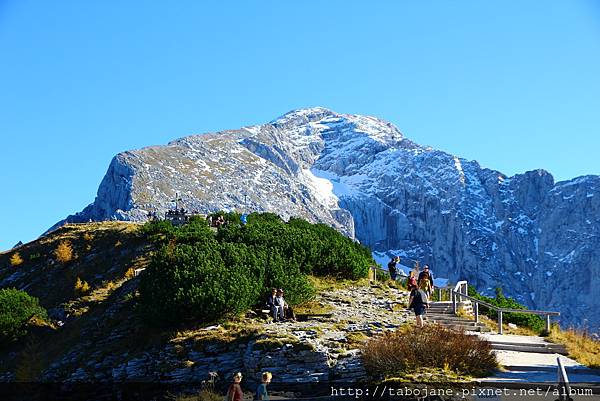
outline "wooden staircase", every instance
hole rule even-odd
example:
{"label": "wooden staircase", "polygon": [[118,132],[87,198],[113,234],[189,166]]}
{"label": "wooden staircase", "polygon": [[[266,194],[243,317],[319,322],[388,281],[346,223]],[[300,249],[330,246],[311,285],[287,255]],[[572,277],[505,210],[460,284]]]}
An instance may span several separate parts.
{"label": "wooden staircase", "polygon": [[[487,326],[482,323],[475,323],[472,319],[455,315],[452,310],[452,302],[431,302],[425,316],[425,323],[436,323],[452,329],[461,329],[470,332],[490,332],[491,330]],[[463,302],[461,306],[467,313],[470,306],[470,302]]]}
{"label": "wooden staircase", "polygon": [[[482,323],[476,323],[472,317],[464,317],[458,316],[453,313],[451,302],[431,302],[425,316],[426,323],[437,323],[449,328],[456,329],[461,329],[466,332],[479,333],[486,333],[491,332],[491,329]],[[566,355],[568,354],[564,345],[545,342],[539,342],[535,341],[527,342],[515,342],[506,340],[507,336],[501,336],[496,340],[493,335],[485,337],[491,344],[493,350],[551,354],[559,354]],[[473,310],[470,301],[464,301],[459,303],[458,308],[468,314]]]}

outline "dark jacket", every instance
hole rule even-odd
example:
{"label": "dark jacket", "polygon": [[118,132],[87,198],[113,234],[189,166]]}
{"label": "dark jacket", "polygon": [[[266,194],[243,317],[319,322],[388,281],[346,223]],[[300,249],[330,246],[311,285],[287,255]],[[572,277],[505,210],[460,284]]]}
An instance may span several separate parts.
{"label": "dark jacket", "polygon": [[388,263],[388,272],[389,272],[391,276],[393,276],[397,275],[397,262],[394,260],[393,260]]}
{"label": "dark jacket", "polygon": [[266,303],[268,307],[273,307],[275,304],[275,296],[269,295]]}

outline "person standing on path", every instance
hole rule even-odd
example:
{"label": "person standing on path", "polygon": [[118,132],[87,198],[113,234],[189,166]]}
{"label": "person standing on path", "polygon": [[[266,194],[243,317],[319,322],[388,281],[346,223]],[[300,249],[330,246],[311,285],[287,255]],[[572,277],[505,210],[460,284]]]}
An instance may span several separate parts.
{"label": "person standing on path", "polygon": [[411,270],[408,279],[407,277],[407,282],[406,286],[408,291],[412,291],[414,289],[418,288],[416,276],[414,270]]}
{"label": "person standing on path", "polygon": [[427,308],[429,307],[427,295],[421,288],[417,288],[412,290],[409,299],[409,303],[408,308],[413,309],[416,317],[416,323],[417,327],[422,328],[424,325],[423,317]]}
{"label": "person standing on path", "polygon": [[243,401],[243,392],[240,385],[242,378],[241,372],[236,372],[233,377],[233,382],[229,386],[226,398],[227,401]]}
{"label": "person standing on path", "polygon": [[254,400],[269,400],[268,392],[266,386],[270,383],[272,378],[272,374],[269,372],[264,372],[262,375],[262,382],[258,387],[256,391]]}
{"label": "person standing on path", "polygon": [[395,281],[397,280],[398,274],[397,276],[398,270],[397,265],[400,261],[400,256],[396,256],[391,258],[390,262],[388,264],[388,271],[392,280]]}

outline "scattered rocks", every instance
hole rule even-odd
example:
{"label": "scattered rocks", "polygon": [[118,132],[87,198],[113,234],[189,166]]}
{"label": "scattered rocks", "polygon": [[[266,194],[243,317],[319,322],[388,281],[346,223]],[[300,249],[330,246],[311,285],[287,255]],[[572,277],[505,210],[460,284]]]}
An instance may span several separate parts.
{"label": "scattered rocks", "polygon": [[[51,364],[44,374],[46,380],[88,381],[93,380],[136,381],[160,380],[170,382],[199,382],[206,379],[211,371],[215,371],[226,380],[236,371],[243,371],[249,384],[259,381],[262,371],[271,371],[280,383],[352,382],[365,378],[366,373],[362,365],[359,348],[362,340],[387,330],[394,330],[411,318],[405,311],[391,312],[390,305],[408,300],[408,292],[385,286],[379,287],[364,286],[344,288],[326,292],[317,297],[317,302],[331,307],[332,313],[327,317],[294,322],[290,321],[278,323],[266,322],[259,326],[259,335],[251,337],[246,341],[229,342],[216,340],[201,343],[193,336],[157,345],[141,353],[106,354],[105,349],[115,342],[129,338],[132,334],[122,327],[115,326],[109,335],[95,341],[87,341],[79,344],[59,360]],[[216,339],[227,330],[217,325],[195,330],[202,335],[212,335]],[[112,317],[115,313],[113,309],[108,308]],[[250,321],[256,323],[257,318]],[[94,335],[93,330],[88,335]]]}

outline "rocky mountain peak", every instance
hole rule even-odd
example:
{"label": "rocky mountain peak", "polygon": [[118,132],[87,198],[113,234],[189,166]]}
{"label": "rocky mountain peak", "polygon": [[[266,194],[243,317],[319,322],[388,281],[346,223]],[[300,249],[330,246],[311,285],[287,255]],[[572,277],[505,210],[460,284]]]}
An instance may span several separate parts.
{"label": "rocky mountain peak", "polygon": [[[71,222],[109,219],[144,221],[150,212],[161,214],[172,207],[177,192],[187,209],[203,213],[223,209],[243,211],[272,211],[286,218],[296,216],[327,224],[371,247],[382,261],[392,254],[401,256],[409,268],[415,260],[431,265],[436,276],[452,280],[467,279],[481,291],[493,294],[495,286],[503,287],[507,294],[533,308],[562,310],[564,323],[577,323],[582,313],[589,315],[590,326],[600,327],[600,299],[590,297],[600,286],[600,176],[587,176],[556,184],[550,172],[536,170],[509,177],[498,171],[481,167],[479,163],[414,143],[408,139],[392,124],[374,117],[337,113],[321,107],[293,110],[266,124],[178,139],[165,146],[157,146],[121,153],[114,158],[101,184],[95,201],[81,212],[66,219]],[[589,286],[583,291],[574,285],[568,272],[576,268],[589,272]]]}

